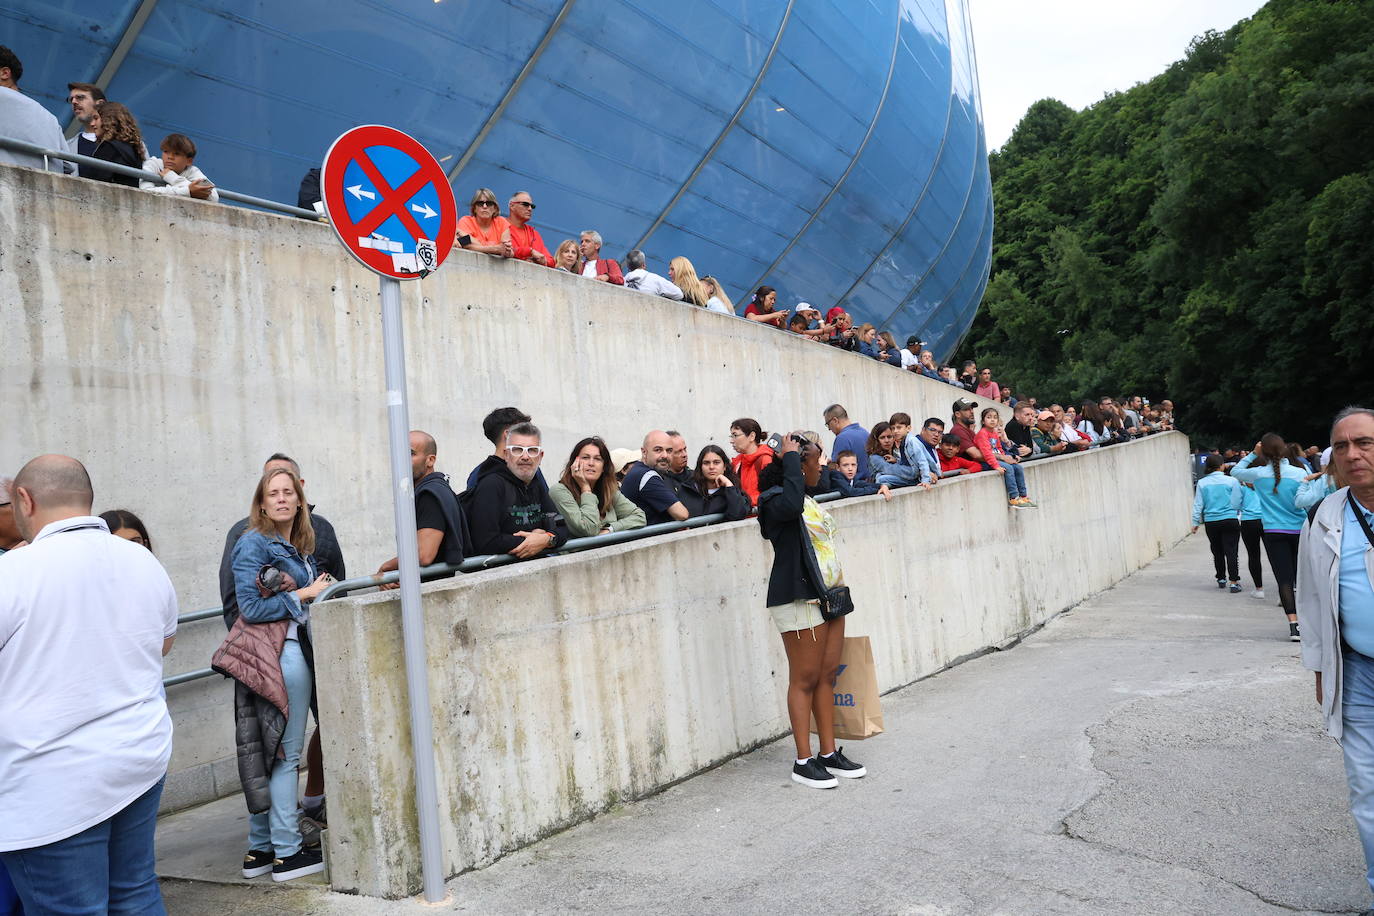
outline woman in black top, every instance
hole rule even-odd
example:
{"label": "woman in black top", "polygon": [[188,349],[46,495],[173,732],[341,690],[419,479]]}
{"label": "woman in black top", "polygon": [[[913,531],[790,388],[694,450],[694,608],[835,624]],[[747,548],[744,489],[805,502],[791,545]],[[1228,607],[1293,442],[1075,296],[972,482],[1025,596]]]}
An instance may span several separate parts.
{"label": "woman in black top", "polygon": [[[142,167],[144,146],[137,123],[130,111],[120,103],[103,100],[97,103],[95,113],[89,124],[91,131],[96,134],[97,143],[92,155],[96,158],[137,169]],[[138,188],[139,179],[96,167],[84,167],[80,175],[95,180]]]}
{"label": "woman in black top", "polygon": [[677,492],[692,517],[719,513],[724,515],[727,521],[739,520],[748,516],[751,508],[747,495],[740,489],[738,480],[723,449],[719,445],[709,444],[701,450],[693,474]]}
{"label": "woman in black top", "polygon": [[[812,788],[834,788],[837,776],[852,778],[865,776],[866,768],[845,758],[833,741],[833,695],[824,685],[833,684],[838,672],[846,618],[825,620],[819,609],[822,590],[843,586],[843,576],[834,549],[835,524],[827,512],[805,493],[806,486],[816,487],[821,473],[820,448],[793,433],[780,446],[781,457],[760,471],[759,523],[762,536],[773,544],[774,556],[766,602],[784,644],[789,670],[787,704],[797,755],[791,775],[794,781]],[[814,714],[821,755],[812,756],[809,725]]]}

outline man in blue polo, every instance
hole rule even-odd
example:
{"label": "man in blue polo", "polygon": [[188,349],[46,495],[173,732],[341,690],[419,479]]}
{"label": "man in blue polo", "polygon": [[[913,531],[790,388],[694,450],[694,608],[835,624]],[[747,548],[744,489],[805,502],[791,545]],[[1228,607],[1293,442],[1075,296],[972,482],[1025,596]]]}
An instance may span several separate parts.
{"label": "man in blue polo", "polygon": [[666,431],[654,430],[646,435],[641,448],[641,460],[629,465],[621,485],[621,492],[644,511],[648,524],[658,524],[673,521],[683,521],[689,517],[689,510],[679,498],[667,476],[671,474],[673,447],[672,439]]}
{"label": "man in blue polo", "polygon": [[[851,422],[844,407],[838,403],[828,406],[822,414],[826,428],[836,437],[830,453],[836,456],[843,451],[850,451],[859,456],[865,455],[869,432],[856,422]],[[868,469],[865,461],[859,461],[858,479],[868,479]]]}
{"label": "man in blue polo", "polygon": [[1300,623],[1302,663],[1315,673],[1316,698],[1324,714],[1327,731],[1340,742],[1344,756],[1352,814],[1360,836],[1367,865],[1366,878],[1374,892],[1374,410],[1353,406],[1338,413],[1331,431],[1332,460],[1336,462],[1337,475],[1349,485],[1324,498],[1302,529],[1299,553],[1297,609]]}

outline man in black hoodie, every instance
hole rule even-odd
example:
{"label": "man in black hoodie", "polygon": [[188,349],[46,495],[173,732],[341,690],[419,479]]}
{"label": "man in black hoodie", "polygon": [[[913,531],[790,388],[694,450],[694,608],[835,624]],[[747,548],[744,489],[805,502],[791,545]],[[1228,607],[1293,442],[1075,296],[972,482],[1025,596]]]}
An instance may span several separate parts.
{"label": "man in black hoodie", "polygon": [[[470,551],[467,539],[467,528],[457,496],[450,487],[447,476],[434,470],[437,459],[437,444],[433,437],[421,430],[412,430],[409,435],[412,467],[419,562],[421,567],[438,563],[459,564]],[[398,569],[398,559],[394,557],[379,566],[376,576]],[[381,588],[398,588],[396,583]]]}
{"label": "man in black hoodie", "polygon": [[536,479],[543,456],[540,431],[532,423],[524,422],[507,428],[502,451],[504,462],[498,465],[490,459],[479,466],[476,484],[464,496],[475,555],[510,554],[520,559],[530,558],[559,545],[566,539],[557,532],[557,511],[546,490],[541,488]]}
{"label": "man in black hoodie", "polygon": [[[469,491],[475,487],[479,477],[488,471],[506,465],[504,450],[506,433],[512,427],[519,424],[532,422],[531,417],[516,407],[503,407],[492,410],[483,420],[482,425],[484,437],[493,444],[493,453],[471,471],[466,480],[465,489]],[[535,480],[541,491],[546,494],[548,487],[541,471],[536,471]]]}

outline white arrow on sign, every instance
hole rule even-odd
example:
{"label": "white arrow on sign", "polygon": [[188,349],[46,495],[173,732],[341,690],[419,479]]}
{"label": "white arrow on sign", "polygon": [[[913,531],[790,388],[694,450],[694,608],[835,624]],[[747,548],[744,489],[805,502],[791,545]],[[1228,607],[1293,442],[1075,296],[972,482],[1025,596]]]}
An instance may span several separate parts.
{"label": "white arrow on sign", "polygon": [[361,183],[353,186],[348,186],[346,189],[355,196],[355,198],[360,200],[365,197],[370,200],[376,199],[376,195],[373,191],[367,190],[363,190]]}
{"label": "white arrow on sign", "polygon": [[411,209],[426,218],[431,218],[437,216],[437,212],[431,208],[426,204],[416,205],[412,204]]}

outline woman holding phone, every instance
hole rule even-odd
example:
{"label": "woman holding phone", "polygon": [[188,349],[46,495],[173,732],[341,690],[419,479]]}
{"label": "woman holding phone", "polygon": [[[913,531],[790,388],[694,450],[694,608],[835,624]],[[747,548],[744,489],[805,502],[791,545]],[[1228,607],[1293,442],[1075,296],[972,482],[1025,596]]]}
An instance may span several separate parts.
{"label": "woman holding phone", "polygon": [[[310,604],[334,579],[327,573],[318,573],[314,556],[315,534],[299,478],[288,468],[274,466],[257,483],[249,511],[249,527],[233,546],[231,565],[240,617],[217,658],[229,648],[253,670],[269,669],[261,681],[285,693],[285,709],[265,697],[252,694],[238,672],[235,699],[240,771],[249,808],[249,850],[243,861],[242,874],[247,879],[271,872],[274,881],[284,881],[324,871],[321,850],[303,845],[298,812],[298,770],[313,693],[313,654],[309,647]],[[268,703],[286,717],[279,733],[279,748],[266,746],[277,731],[271,726]],[[281,638],[281,652],[271,658],[263,654]],[[256,630],[250,634],[240,633],[240,628]]]}
{"label": "woman holding phone", "polygon": [[646,520],[645,512],[621,493],[609,451],[601,437],[587,437],[576,444],[560,479],[549,488],[550,498],[564,519],[570,533],[577,537],[589,537],[601,534],[644,527]]}
{"label": "woman holding phone", "polygon": [[[821,449],[795,432],[782,440],[779,459],[766,466],[760,473],[759,523],[761,535],[772,543],[774,554],[765,603],[782,638],[788,662],[787,708],[796,750],[791,779],[804,786],[821,789],[837,787],[837,777],[858,778],[866,775],[865,767],[846,758],[835,744],[833,729],[833,695],[823,686],[833,683],[838,673],[845,628],[845,616],[826,620],[819,605],[824,593],[845,585],[835,546],[837,528],[832,517],[804,491],[818,484],[821,474]],[[812,755],[809,725],[814,715],[820,754]]]}

